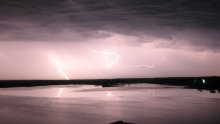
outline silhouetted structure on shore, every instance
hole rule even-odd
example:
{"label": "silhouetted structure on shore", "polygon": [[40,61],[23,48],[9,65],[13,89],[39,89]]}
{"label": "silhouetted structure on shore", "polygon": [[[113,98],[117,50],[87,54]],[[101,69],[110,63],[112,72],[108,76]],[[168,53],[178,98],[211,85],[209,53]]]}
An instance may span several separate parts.
{"label": "silhouetted structure on shore", "polygon": [[38,86],[57,85],[64,85],[77,84],[96,85],[100,85],[103,87],[109,87],[122,86],[132,84],[148,83],[149,84],[159,84],[168,85],[179,86],[183,86],[186,88],[193,88],[197,89],[201,91],[204,90],[208,90],[213,93],[218,92],[216,91],[220,92],[220,77],[170,77],[166,78],[134,78],[114,79],[100,79],[94,80],[96,79],[90,80],[1,80],[0,82],[0,86],[1,88],[14,87],[23,87]]}
{"label": "silhouetted structure on shore", "polygon": [[111,124],[133,124],[135,123],[131,123],[120,121],[115,121],[117,122],[108,123]]}

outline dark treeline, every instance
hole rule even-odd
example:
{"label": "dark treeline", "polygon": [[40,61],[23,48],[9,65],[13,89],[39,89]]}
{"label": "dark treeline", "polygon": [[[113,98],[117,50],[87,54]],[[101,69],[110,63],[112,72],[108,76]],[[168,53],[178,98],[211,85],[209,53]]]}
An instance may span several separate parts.
{"label": "dark treeline", "polygon": [[220,77],[170,77],[166,78],[135,78],[107,79],[102,79],[82,80],[1,80],[0,83],[0,87],[2,88],[15,87],[24,87],[37,86],[56,85],[60,85],[79,84],[96,85],[100,85],[103,87],[108,87],[121,86],[131,84],[145,83],[158,84],[170,85],[179,86],[184,86],[187,88],[195,88],[201,90],[210,90],[210,92],[213,92],[220,91]]}

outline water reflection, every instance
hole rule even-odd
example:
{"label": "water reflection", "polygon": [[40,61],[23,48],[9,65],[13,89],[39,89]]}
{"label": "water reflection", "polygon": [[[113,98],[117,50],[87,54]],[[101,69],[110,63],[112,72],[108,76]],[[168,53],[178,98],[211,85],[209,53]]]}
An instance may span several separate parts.
{"label": "water reflection", "polygon": [[70,124],[74,123],[79,124],[86,124],[90,123],[99,124],[106,124],[120,120],[124,122],[130,122],[138,124],[143,124],[147,123],[154,124],[159,124],[164,123],[171,124],[175,124],[180,121],[184,124],[195,124],[193,123],[205,124],[209,123],[216,124],[220,123],[219,115],[220,113],[220,94],[213,94],[206,91],[202,92],[199,92],[195,89],[185,89],[183,87],[149,84],[134,84],[132,85],[127,85],[123,87],[105,87],[90,85],[76,85],[54,86],[23,88],[9,88],[0,90],[0,123],[35,123],[33,124],[42,123],[49,123],[58,124],[63,123]]}
{"label": "water reflection", "polygon": [[63,92],[63,88],[59,88],[59,93],[58,91],[57,97],[61,97],[61,96]]}
{"label": "water reflection", "polygon": [[107,97],[111,97],[112,95],[111,91],[108,91],[107,93]]}
{"label": "water reflection", "polygon": [[[212,96],[220,96],[217,94],[213,94],[213,95],[209,93],[205,90],[199,90],[204,92],[196,92],[196,90],[192,89],[185,89],[185,87],[179,86],[160,85],[152,84],[131,84],[129,85],[121,85],[118,87],[105,87],[90,85],[71,85],[53,86],[33,87],[13,88],[1,88],[0,93],[0,95],[19,96],[40,97],[48,97],[69,98],[89,98],[104,99],[107,97],[105,96],[110,97],[114,96],[114,99],[120,99],[121,96],[131,96],[140,95],[140,94],[145,97],[149,96],[150,97],[155,97],[158,95],[173,95],[177,94],[175,92],[179,93],[180,94],[184,94],[188,95],[195,94],[199,96],[207,96],[205,95]],[[214,92],[213,90],[212,93]]]}

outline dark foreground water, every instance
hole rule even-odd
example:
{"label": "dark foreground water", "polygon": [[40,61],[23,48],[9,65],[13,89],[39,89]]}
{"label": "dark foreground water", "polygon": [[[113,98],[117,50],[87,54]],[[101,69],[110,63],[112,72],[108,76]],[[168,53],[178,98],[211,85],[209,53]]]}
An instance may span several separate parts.
{"label": "dark foreground water", "polygon": [[30,88],[14,88],[0,89],[0,124],[14,123],[18,124],[38,124],[42,123],[59,124],[107,124],[119,120],[139,124],[220,124],[220,93],[212,94],[207,91],[200,92],[195,89],[185,89],[182,87],[175,87],[147,84],[138,84],[122,87],[118,87],[104,88],[91,85],[81,85],[59,86],[34,87]]}

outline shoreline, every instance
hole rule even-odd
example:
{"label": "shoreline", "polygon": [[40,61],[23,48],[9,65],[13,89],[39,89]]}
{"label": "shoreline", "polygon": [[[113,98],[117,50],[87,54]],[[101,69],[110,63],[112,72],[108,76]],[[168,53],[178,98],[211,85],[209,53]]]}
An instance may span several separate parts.
{"label": "shoreline", "polygon": [[59,85],[84,85],[82,84],[91,85],[96,85],[104,87],[113,87],[139,83],[156,84],[168,85],[179,86],[184,86],[187,88],[199,89],[204,90],[209,90],[214,92],[216,90],[220,91],[220,77],[214,76],[212,77],[177,77],[157,78],[130,78],[110,79],[95,79],[75,80],[0,80],[0,88],[20,87],[27,87],[40,86]]}

